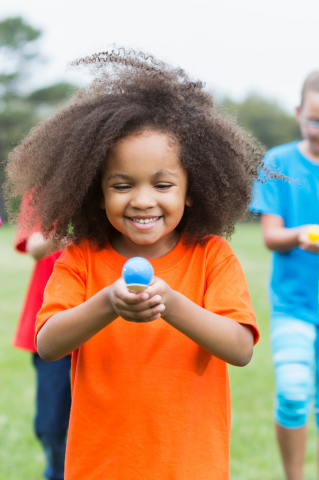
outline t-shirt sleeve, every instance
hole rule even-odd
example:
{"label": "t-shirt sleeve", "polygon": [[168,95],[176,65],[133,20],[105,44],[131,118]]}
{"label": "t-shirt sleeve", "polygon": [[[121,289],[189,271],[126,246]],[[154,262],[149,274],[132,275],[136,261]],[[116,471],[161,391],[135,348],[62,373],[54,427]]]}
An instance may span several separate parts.
{"label": "t-shirt sleeve", "polygon": [[260,336],[245,277],[240,264],[237,258],[229,245],[225,242],[227,246],[225,249],[231,255],[228,255],[216,264],[210,265],[210,259],[208,256],[208,274],[206,282],[206,291],[204,299],[204,308],[217,314],[223,316],[230,318],[241,324],[250,325],[252,329],[254,337],[254,344],[256,344]]}
{"label": "t-shirt sleeve", "polygon": [[86,264],[81,247],[70,244],[55,263],[53,272],[48,282],[44,292],[44,297],[42,306],[37,316],[35,330],[35,338],[44,324],[51,317],[57,313],[74,307],[82,303],[86,300],[86,279],[87,271]]}
{"label": "t-shirt sleeve", "polygon": [[[251,206],[251,210],[255,211],[262,214],[276,215],[282,217],[284,216],[283,208],[284,206],[282,200],[282,188],[284,180],[272,178],[267,178],[266,174],[261,176],[261,181],[257,181],[254,185],[253,194],[253,200]],[[269,152],[264,159],[266,168],[268,166],[269,171],[281,173],[281,168],[277,159]]]}
{"label": "t-shirt sleeve", "polygon": [[17,238],[14,243],[14,245],[15,249],[21,253],[26,253],[27,250],[26,249],[27,239],[25,238]]}

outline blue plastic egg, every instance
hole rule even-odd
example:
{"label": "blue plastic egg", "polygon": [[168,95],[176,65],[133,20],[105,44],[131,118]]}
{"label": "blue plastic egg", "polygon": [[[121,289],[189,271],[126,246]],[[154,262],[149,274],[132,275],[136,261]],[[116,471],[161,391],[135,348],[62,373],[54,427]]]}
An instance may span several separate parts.
{"label": "blue plastic egg", "polygon": [[140,257],[133,257],[126,262],[123,267],[122,271],[122,275],[127,285],[143,285],[148,286],[152,279],[154,274],[153,268],[149,261],[144,258]]}

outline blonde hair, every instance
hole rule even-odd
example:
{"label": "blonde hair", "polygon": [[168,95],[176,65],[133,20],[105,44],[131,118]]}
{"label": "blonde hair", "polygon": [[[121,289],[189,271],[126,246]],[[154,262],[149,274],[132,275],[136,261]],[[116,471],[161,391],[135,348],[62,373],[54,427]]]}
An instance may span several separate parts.
{"label": "blonde hair", "polygon": [[319,71],[315,71],[311,73],[310,73],[305,80],[302,88],[301,97],[301,107],[302,109],[304,103],[307,92],[312,91],[319,92]]}

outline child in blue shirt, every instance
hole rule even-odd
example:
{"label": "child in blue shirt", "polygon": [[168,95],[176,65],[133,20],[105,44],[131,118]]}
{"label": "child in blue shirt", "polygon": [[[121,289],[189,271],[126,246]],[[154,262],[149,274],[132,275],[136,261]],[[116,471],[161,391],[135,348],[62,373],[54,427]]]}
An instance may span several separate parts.
{"label": "child in blue shirt", "polygon": [[315,384],[315,406],[316,422],[319,429],[319,374],[317,362],[317,355],[319,351],[319,319],[318,310],[319,242],[312,242],[308,235],[309,228],[319,224],[319,72],[314,72],[307,77],[302,90],[301,106],[296,109],[296,117],[301,127],[303,140],[294,142],[271,149],[267,154],[266,161],[270,167],[288,177],[291,181],[271,180],[257,186],[255,200],[255,209],[260,212],[263,235],[266,246],[273,251],[271,280],[269,291],[271,307],[271,339],[276,383],[275,418],[277,435],[287,480],[302,480],[306,435],[306,425],[311,406]]}

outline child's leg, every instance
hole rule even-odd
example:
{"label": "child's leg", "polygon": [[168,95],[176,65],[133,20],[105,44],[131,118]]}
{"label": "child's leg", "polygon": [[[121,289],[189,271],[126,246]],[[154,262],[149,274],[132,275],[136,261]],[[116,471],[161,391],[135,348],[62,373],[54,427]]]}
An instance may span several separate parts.
{"label": "child's leg", "polygon": [[[316,330],[317,334],[316,339],[316,377],[315,396],[314,409],[315,419],[317,427],[317,435],[319,435],[319,327],[317,327]],[[319,478],[319,440],[318,442],[318,480]]]}
{"label": "child's leg", "polygon": [[271,336],[272,350],[275,369],[276,392],[275,409],[274,413],[276,424],[277,435],[287,480],[302,480],[302,476],[306,436],[306,425],[310,409],[313,392],[315,359],[316,328],[312,324],[291,318],[272,319]]}
{"label": "child's leg", "polygon": [[287,480],[302,480],[303,476],[303,467],[305,450],[306,440],[306,426],[296,429],[287,429],[276,423],[276,432]]}
{"label": "child's leg", "polygon": [[57,361],[53,362],[45,362],[36,354],[33,355],[33,361],[37,374],[36,412],[35,421],[35,432],[42,444],[46,455],[47,465],[44,475],[48,480],[63,480],[64,476],[64,463],[66,439],[71,402],[70,379],[70,368],[71,358],[68,356]]}

